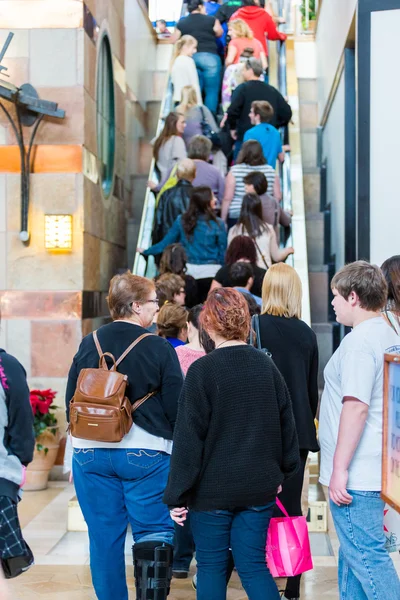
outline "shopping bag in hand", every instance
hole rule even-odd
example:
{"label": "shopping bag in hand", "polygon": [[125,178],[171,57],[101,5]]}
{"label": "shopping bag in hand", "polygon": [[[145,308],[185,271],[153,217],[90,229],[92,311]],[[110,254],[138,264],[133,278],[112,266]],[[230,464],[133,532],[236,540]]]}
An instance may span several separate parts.
{"label": "shopping bag in hand", "polygon": [[279,508],[285,516],[271,519],[269,526],[267,538],[266,553],[267,565],[273,577],[289,577],[298,575],[312,569],[313,567],[307,523],[304,516],[290,517],[278,498],[276,502]]}

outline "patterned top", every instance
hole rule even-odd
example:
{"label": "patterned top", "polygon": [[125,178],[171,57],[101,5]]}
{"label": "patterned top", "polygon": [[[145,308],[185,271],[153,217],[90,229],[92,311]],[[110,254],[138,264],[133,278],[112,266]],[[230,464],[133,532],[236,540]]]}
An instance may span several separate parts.
{"label": "patterned top", "polygon": [[229,210],[229,218],[239,218],[245,189],[243,178],[248,174],[255,171],[263,173],[268,181],[268,194],[273,195],[276,172],[270,165],[264,164],[266,165],[251,166],[247,164],[236,164],[231,168],[231,172],[235,178],[236,182],[234,195]]}

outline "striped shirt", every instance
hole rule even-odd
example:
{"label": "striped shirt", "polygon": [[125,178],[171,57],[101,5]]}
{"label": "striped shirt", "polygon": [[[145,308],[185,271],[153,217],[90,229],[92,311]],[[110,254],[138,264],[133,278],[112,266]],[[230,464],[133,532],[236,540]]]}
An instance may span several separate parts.
{"label": "striped shirt", "polygon": [[276,173],[274,169],[269,165],[265,164],[266,165],[251,166],[243,163],[241,164],[237,164],[232,167],[230,171],[235,178],[236,183],[234,195],[229,210],[229,218],[239,218],[243,199],[245,192],[245,187],[243,179],[248,173],[256,171],[264,174],[268,182],[268,193],[273,196],[274,185]]}

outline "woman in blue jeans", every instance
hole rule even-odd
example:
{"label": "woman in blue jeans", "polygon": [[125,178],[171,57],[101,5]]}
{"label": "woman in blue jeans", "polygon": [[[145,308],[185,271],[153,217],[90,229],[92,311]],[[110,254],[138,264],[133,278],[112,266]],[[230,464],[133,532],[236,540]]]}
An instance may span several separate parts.
{"label": "woman in blue jeans", "polygon": [[171,509],[171,517],[179,525],[183,525],[189,509],[195,545],[198,571],[197,582],[197,600],[226,600],[226,577],[231,547],[237,570],[249,600],[279,600],[279,592],[265,562],[265,550],[268,527],[282,482],[295,473],[299,465],[299,451],[290,397],[284,380],[271,359],[264,353],[247,344],[250,328],[250,316],[247,302],[240,293],[232,288],[221,288],[210,293],[200,318],[200,326],[205,329],[215,344],[215,350],[192,364],[187,373],[180,399],[171,460],[171,469],[164,499]]}
{"label": "woman in blue jeans", "polygon": [[[108,302],[112,322],[97,329],[98,346],[92,333],[83,339],[69,372],[66,396],[67,416],[69,421],[69,407],[77,386],[78,377],[82,369],[96,369],[99,365],[99,355],[110,352],[116,360],[122,356],[131,344],[146,334],[119,364],[117,370],[127,376],[126,395],[131,404],[151,394],[134,413],[134,424],[120,442],[104,442],[72,437],[73,453],[73,473],[77,497],[88,527],[90,543],[90,564],[93,583],[98,600],[128,600],[124,551],[127,528],[130,523],[134,540],[133,552],[137,595],[137,600],[163,600],[168,597],[172,568],[172,556],[174,528],[162,499],[168,476],[173,432],[177,410],[177,404],[182,385],[182,375],[176,352],[166,339],[147,333],[159,305],[153,281],[127,273],[113,277],[110,284]],[[112,367],[112,361],[107,354],[107,365]]]}

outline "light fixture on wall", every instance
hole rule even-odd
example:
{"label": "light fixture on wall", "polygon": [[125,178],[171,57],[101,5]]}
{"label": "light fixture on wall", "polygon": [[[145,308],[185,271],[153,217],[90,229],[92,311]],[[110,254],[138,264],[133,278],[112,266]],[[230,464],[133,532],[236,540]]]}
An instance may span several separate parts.
{"label": "light fixture on wall", "polygon": [[45,214],[45,250],[58,252],[61,251],[70,251],[72,248],[72,215],[68,214]]}

